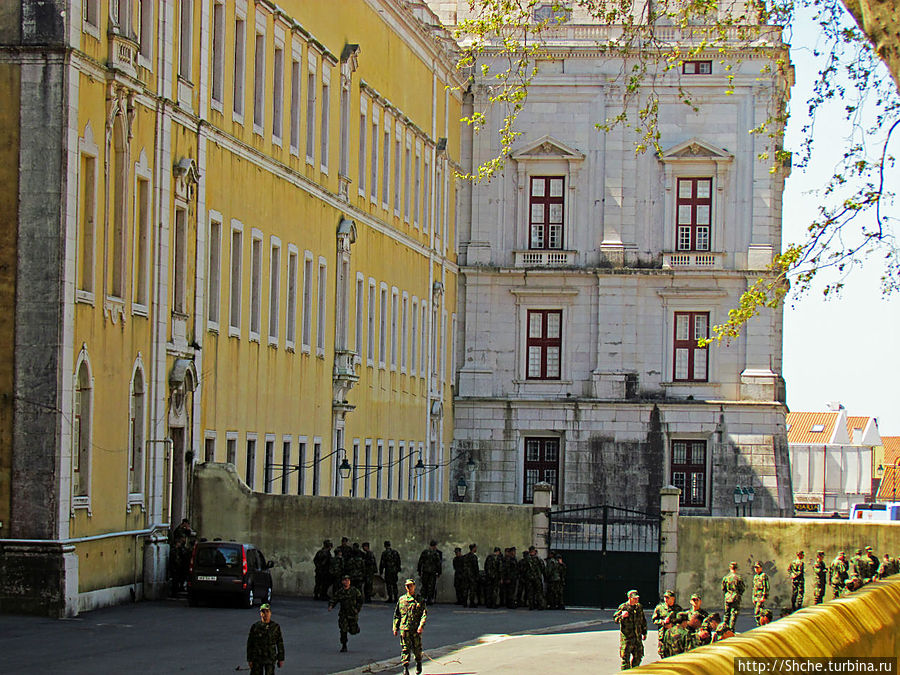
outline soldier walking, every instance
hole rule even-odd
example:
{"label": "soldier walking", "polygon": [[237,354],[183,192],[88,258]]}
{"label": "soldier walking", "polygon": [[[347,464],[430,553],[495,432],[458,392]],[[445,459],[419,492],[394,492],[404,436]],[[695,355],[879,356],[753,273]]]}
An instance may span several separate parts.
{"label": "soldier walking", "polygon": [[417,570],[422,580],[423,588],[423,593],[425,600],[428,604],[433,604],[436,596],[436,582],[441,573],[442,561],[442,553],[437,548],[437,541],[431,540],[428,548],[421,553],[418,561]]}
{"label": "soldier walking", "polygon": [[791,611],[794,612],[801,608],[803,604],[805,589],[805,574],[804,551],[801,550],[797,552],[797,558],[789,565],[788,570],[792,585],[791,602]]}
{"label": "soldier walking", "polygon": [[269,603],[265,603],[260,606],[260,620],[251,626],[247,641],[247,661],[250,668],[251,675],[274,675],[276,662],[280,669],[283,665],[285,658],[284,643],[280,627],[278,623],[271,621],[271,611]]}
{"label": "soldier walking", "polygon": [[374,577],[378,572],[378,566],[373,552],[371,551],[369,542],[362,543],[362,551],[364,567],[363,589],[365,602],[371,602],[374,585]]}
{"label": "soldier walking", "polygon": [[396,602],[398,598],[398,589],[397,584],[399,572],[402,566],[399,554],[396,550],[392,549],[390,541],[384,541],[384,550],[381,555],[379,570],[385,582],[387,595],[387,602]]}
{"label": "soldier walking", "polygon": [[427,616],[426,603],[425,599],[415,595],[415,583],[413,579],[407,579],[405,583],[406,593],[398,599],[393,616],[393,633],[396,637],[399,633],[401,644],[401,660],[404,675],[409,675],[409,664],[411,654],[416,660],[416,673],[422,673],[422,634]]}
{"label": "soldier walking", "polygon": [[755,573],[753,581],[753,589],[752,593],[754,608],[754,615],[757,625],[760,625],[760,618],[769,595],[770,589],[769,580],[767,574],[763,571],[761,562],[757,561],[754,566]]}
{"label": "soldier walking", "polygon": [[639,666],[643,656],[643,642],[646,638],[647,632],[647,624],[643,609],[639,602],[639,595],[636,589],[627,592],[627,601],[618,607],[613,617],[616,622],[620,624],[620,656],[622,664],[622,671]]}
{"label": "soldier walking", "polygon": [[341,586],[330,601],[328,609],[330,612],[336,605],[340,605],[338,619],[341,647],[340,652],[347,652],[348,633],[354,636],[360,632],[358,621],[359,613],[363,605],[363,595],[359,588],[351,585],[350,575],[344,575],[341,581]]}
{"label": "soldier walking", "polygon": [[651,616],[651,620],[658,630],[658,653],[661,659],[669,655],[666,647],[665,640],[667,631],[672,628],[672,623],[670,620],[670,614],[682,611],[682,608],[677,604],[675,592],[669,588],[664,592],[662,601],[655,607]]}
{"label": "soldier walking", "polygon": [[839,598],[844,593],[846,582],[849,576],[848,569],[848,565],[844,551],[840,551],[829,567],[829,581],[831,585],[833,594],[833,598]]}
{"label": "soldier walking", "polygon": [[722,588],[724,595],[724,600],[725,610],[723,623],[728,629],[733,631],[740,609],[741,601],[745,586],[743,579],[737,572],[738,564],[732,560],[729,565],[729,572],[722,578]]}
{"label": "soldier walking", "polygon": [[323,541],[323,546],[315,555],[313,560],[315,573],[314,599],[319,600],[328,600],[328,589],[332,581],[331,572],[332,552],[331,554],[332,542],[327,539]]}
{"label": "soldier walking", "polygon": [[824,598],[826,592],[828,572],[827,565],[824,560],[824,550],[818,550],[816,560],[813,565],[814,581],[814,604],[821,604]]}

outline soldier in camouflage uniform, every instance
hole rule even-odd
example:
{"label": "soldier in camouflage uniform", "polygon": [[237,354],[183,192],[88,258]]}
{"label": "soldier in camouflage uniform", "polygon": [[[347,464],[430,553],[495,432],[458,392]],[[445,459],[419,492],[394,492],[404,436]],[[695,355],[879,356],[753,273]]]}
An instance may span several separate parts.
{"label": "soldier in camouflage uniform", "polygon": [[466,606],[473,608],[477,607],[479,603],[479,594],[480,572],[477,551],[477,547],[474,543],[469,545],[469,552],[463,558],[463,562],[464,578],[466,586]]}
{"label": "soldier in camouflage uniform", "polygon": [[315,572],[314,600],[328,600],[328,588],[332,583],[331,570],[332,552],[331,554],[332,542],[329,540],[323,540],[323,546],[315,555],[313,560]]}
{"label": "soldier in camouflage uniform", "polygon": [[422,644],[421,637],[427,617],[426,603],[424,599],[415,595],[415,581],[408,578],[405,583],[406,593],[398,599],[393,618],[393,633],[396,637],[399,633],[401,644],[401,659],[404,675],[409,675],[409,663],[411,654],[415,656],[417,673],[422,673]]}
{"label": "soldier in camouflage uniform", "polygon": [[527,573],[527,578],[529,602],[529,610],[537,609],[542,611],[546,606],[544,592],[544,587],[545,567],[543,561],[538,557],[536,547],[532,546],[529,549]]}
{"label": "soldier in camouflage uniform", "polygon": [[702,608],[702,597],[697,593],[693,593],[690,598],[690,612],[694,612],[699,613],[701,618],[701,622],[707,618],[709,614],[706,610]]}
{"label": "soldier in camouflage uniform", "polygon": [[664,592],[662,601],[655,607],[651,617],[651,622],[658,627],[658,653],[660,658],[664,658],[668,655],[665,645],[665,636],[667,632],[672,626],[669,617],[670,613],[683,611],[677,603],[674,591],[669,589]]}
{"label": "soldier in camouflage uniform", "polygon": [[824,560],[824,550],[818,550],[816,560],[813,565],[814,579],[814,604],[818,605],[822,603],[826,591],[828,578],[828,572],[827,565]]}
{"label": "soldier in camouflage uniform", "polygon": [[879,566],[879,562],[877,558],[873,553],[873,550],[871,546],[865,547],[864,560],[866,564],[866,570],[863,579],[865,584],[877,579],[877,571]]}
{"label": "soldier in camouflage uniform", "polygon": [[418,561],[417,570],[422,580],[423,590],[423,594],[427,603],[432,604],[435,600],[437,578],[441,575],[442,559],[442,554],[437,548],[437,541],[431,540],[428,548],[421,553]]}
{"label": "soldier in camouflage uniform", "polygon": [[390,541],[384,541],[384,550],[381,555],[379,570],[385,582],[387,597],[387,602],[395,602],[398,598],[398,589],[397,584],[398,578],[398,574],[402,566],[399,554],[396,550],[392,549]]}
{"label": "soldier in camouflage uniform", "polygon": [[854,554],[847,562],[847,567],[848,579],[858,579],[858,583],[853,583],[849,590],[854,590],[862,585],[862,579],[864,575],[862,573],[862,568],[864,568],[864,563],[861,562],[863,558],[861,548],[856,548]]}
{"label": "soldier in camouflage uniform", "polygon": [[455,547],[452,562],[454,573],[454,588],[456,595],[456,605],[466,606],[466,597],[467,589],[465,577],[465,571],[464,566],[465,560],[460,547]]}
{"label": "soldier in camouflage uniform", "polygon": [[883,560],[879,566],[877,572],[878,579],[882,579],[886,577],[900,572],[900,563],[897,559],[891,558],[889,554],[885,552]]}
{"label": "soldier in camouflage uniform", "polygon": [[511,547],[506,550],[501,563],[501,603],[509,609],[516,609],[516,593],[518,577],[518,562],[516,558],[516,551],[515,547]]}
{"label": "soldier in camouflage uniform", "polygon": [[351,585],[358,589],[362,592],[364,587],[365,569],[365,560],[364,555],[360,548],[358,543],[354,543],[349,556],[344,555],[344,573],[350,577],[351,581]]}
{"label": "soldier in camouflage uniform", "polygon": [[828,569],[830,583],[832,588],[833,598],[839,598],[845,591],[846,580],[848,579],[848,565],[844,551],[839,551],[838,555],[832,562]]}
{"label": "soldier in camouflage uniform", "polygon": [[738,563],[732,561],[729,565],[729,573],[722,578],[722,588],[724,595],[724,600],[725,610],[723,623],[729,630],[733,630],[740,610],[741,601],[745,586],[743,579],[737,572]]}
{"label": "soldier in camouflage uniform", "polygon": [[804,551],[801,550],[797,552],[797,558],[788,566],[788,573],[792,583],[791,604],[791,612],[796,611],[802,607],[805,590],[805,574]]}
{"label": "soldier in camouflage uniform", "polygon": [[374,586],[374,578],[378,571],[378,564],[373,553],[370,549],[369,541],[362,544],[362,550],[364,565],[364,575],[363,586],[365,602],[371,602]]}
{"label": "soldier in camouflage uniform", "polygon": [[688,611],[688,617],[686,647],[686,652],[702,645],[700,634],[703,618],[700,612],[694,611]]}
{"label": "soldier in camouflage uniform", "polygon": [[527,580],[528,576],[529,560],[529,551],[525,549],[522,553],[522,558],[517,561],[518,578],[517,599],[517,606],[522,607],[530,603],[528,596],[528,584]]}
{"label": "soldier in camouflage uniform", "polygon": [[669,622],[672,626],[666,631],[665,642],[665,651],[667,656],[671,656],[683,653],[688,649],[688,629],[687,627],[689,616],[687,612],[682,611],[680,612],[671,612],[669,616]]}
{"label": "soldier in camouflage uniform", "polygon": [[341,580],[345,572],[345,564],[343,551],[340,547],[335,550],[334,556],[331,558],[330,565],[330,575],[332,582],[332,596],[341,588]]}
{"label": "soldier in camouflage uniform", "polygon": [[285,659],[284,642],[279,624],[271,621],[271,611],[269,603],[265,603],[260,606],[260,620],[251,626],[247,641],[247,659],[251,675],[274,675],[276,665],[281,668]]}
{"label": "soldier in camouflage uniform", "polygon": [[647,624],[643,609],[639,602],[639,596],[637,590],[630,590],[627,594],[627,601],[618,607],[613,617],[616,622],[620,624],[620,656],[623,670],[639,666],[643,656],[643,642],[647,635]]}
{"label": "soldier in camouflage uniform", "polygon": [[351,579],[348,575],[344,575],[341,581],[342,585],[334,595],[329,603],[329,612],[337,605],[340,605],[338,623],[340,632],[341,652],[347,652],[348,633],[356,636],[360,631],[358,621],[359,613],[363,605],[363,593],[356,587],[351,585]]}
{"label": "soldier in camouflage uniform", "polygon": [[755,573],[753,581],[753,587],[752,596],[754,607],[754,615],[757,625],[759,625],[759,619],[769,595],[770,589],[769,578],[762,568],[762,565],[758,560],[754,566]]}
{"label": "soldier in camouflage uniform", "polygon": [[485,582],[484,595],[485,606],[489,608],[497,608],[499,604],[500,586],[501,551],[499,547],[495,547],[493,553],[486,557],[484,563]]}
{"label": "soldier in camouflage uniform", "polygon": [[716,640],[717,630],[721,622],[721,616],[717,613],[712,613],[703,620],[699,633],[700,643],[702,645],[706,645]]}
{"label": "soldier in camouflage uniform", "polygon": [[563,597],[562,578],[563,568],[557,557],[556,553],[551,551],[546,560],[545,566],[547,583],[547,607],[550,609],[563,609]]}

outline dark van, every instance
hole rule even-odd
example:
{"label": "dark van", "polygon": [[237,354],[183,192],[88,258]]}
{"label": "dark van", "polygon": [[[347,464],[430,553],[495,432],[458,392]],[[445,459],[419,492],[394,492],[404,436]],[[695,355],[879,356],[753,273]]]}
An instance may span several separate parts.
{"label": "dark van", "polygon": [[196,606],[200,600],[216,597],[230,598],[236,600],[243,606],[252,607],[256,601],[269,602],[272,596],[272,582],[270,570],[273,566],[272,561],[267,561],[261,551],[252,545],[229,541],[200,541],[195,546],[192,554],[188,582],[188,601],[191,606]]}

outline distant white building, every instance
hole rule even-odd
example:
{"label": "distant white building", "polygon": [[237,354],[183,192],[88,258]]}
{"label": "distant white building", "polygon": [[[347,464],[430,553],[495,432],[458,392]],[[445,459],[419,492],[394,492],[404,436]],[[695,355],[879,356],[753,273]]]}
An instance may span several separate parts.
{"label": "distant white building", "polygon": [[792,481],[795,507],[798,512],[812,512],[848,514],[853,504],[871,501],[873,492],[873,464],[876,450],[882,443],[875,417],[849,416],[841,404],[830,404],[831,410],[826,412],[792,412],[787,415],[788,435],[792,472]]}
{"label": "distant white building", "polygon": [[[785,172],[769,172],[771,163],[758,157],[772,150],[770,139],[747,132],[769,117],[774,98],[790,84],[774,60],[788,56],[779,32],[743,52],[737,41],[732,54],[701,52],[652,83],[659,98],[660,153],[635,154],[633,128],[599,132],[594,125],[623,110],[622,61],[602,48],[613,33],[577,14],[543,40],[546,51],[515,129],[522,133],[499,176],[461,191],[459,234],[460,287],[455,441],[462,454],[457,473],[470,456],[478,468],[469,475],[470,498],[484,502],[529,503],[535,482],[550,482],[556,503],[569,506],[610,504],[648,511],[658,509],[658,489],[670,483],[682,488],[682,513],[731,515],[736,486],[755,488],[754,516],[793,514],[785,423],[781,311],[763,311],[733,343],[701,350],[695,342],[722,321],[781,246],[781,203]],[[490,107],[491,74],[472,86],[473,110],[489,110],[489,128],[468,140],[472,168],[497,155],[503,111]],[[442,19],[451,23],[466,17],[469,2],[429,2]],[[687,89],[700,108],[696,113],[679,100],[679,86]],[[671,40],[685,38],[670,26]],[[725,96],[730,75],[734,92]]]}

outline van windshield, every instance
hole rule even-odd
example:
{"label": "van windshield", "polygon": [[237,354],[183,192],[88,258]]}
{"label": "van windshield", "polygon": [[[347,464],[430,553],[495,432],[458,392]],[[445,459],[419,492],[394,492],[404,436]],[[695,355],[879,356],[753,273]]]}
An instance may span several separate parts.
{"label": "van windshield", "polygon": [[224,546],[212,546],[200,547],[197,552],[196,567],[214,567],[218,569],[240,569],[241,565],[241,555],[239,547],[222,545]]}

